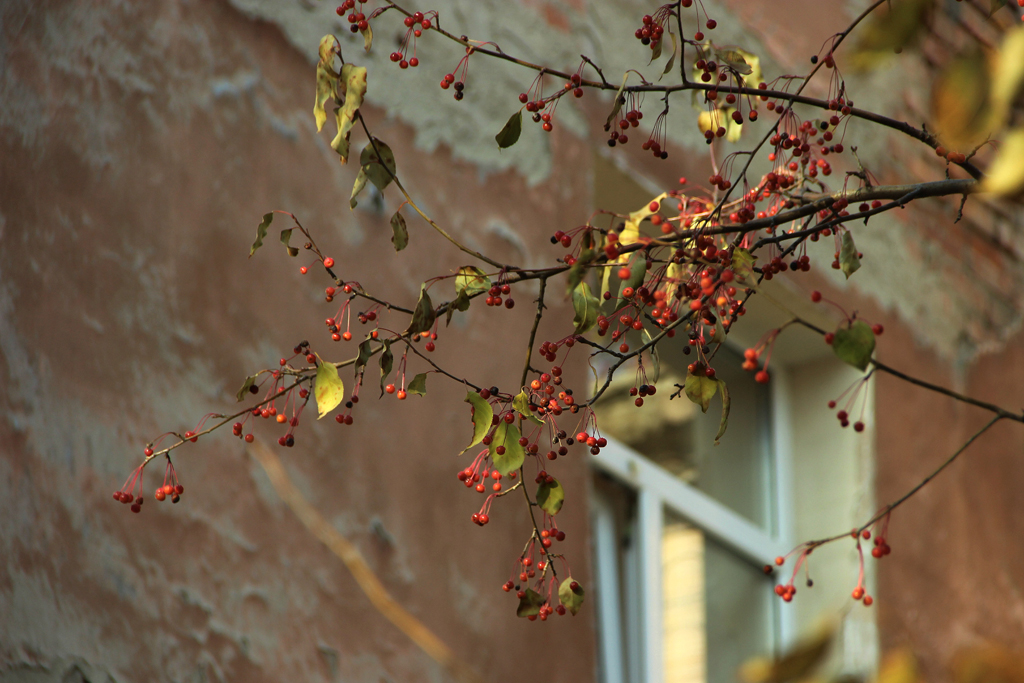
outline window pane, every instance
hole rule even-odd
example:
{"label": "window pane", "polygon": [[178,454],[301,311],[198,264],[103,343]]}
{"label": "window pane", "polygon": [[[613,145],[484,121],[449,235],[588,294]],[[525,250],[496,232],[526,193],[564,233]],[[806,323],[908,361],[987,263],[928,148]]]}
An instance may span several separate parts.
{"label": "window pane", "polygon": [[724,346],[711,363],[728,388],[732,405],[728,429],[718,446],[713,443],[721,421],[721,397],[717,394],[706,414],[683,396],[670,400],[675,384],[683,385],[687,365],[695,356],[682,354],[683,344],[665,345],[661,358],[662,374],[656,395],[646,397],[642,408],[637,408],[629,391],[633,384],[631,376],[615,382],[601,399],[598,411],[600,429],[654,461],[678,478],[704,492],[764,529],[771,530],[771,447],[769,389],[753,380],[752,374],[741,370],[742,356]]}
{"label": "window pane", "polygon": [[738,667],[750,657],[770,653],[772,645],[771,581],[760,569],[744,561],[666,508],[662,542],[664,671],[666,683],[735,683]]}
{"label": "window pane", "polygon": [[754,567],[711,539],[705,542],[705,577],[706,583],[708,660],[707,683],[736,683],[738,668],[750,657],[769,655],[773,650],[772,627],[773,623],[772,582],[760,567]]}

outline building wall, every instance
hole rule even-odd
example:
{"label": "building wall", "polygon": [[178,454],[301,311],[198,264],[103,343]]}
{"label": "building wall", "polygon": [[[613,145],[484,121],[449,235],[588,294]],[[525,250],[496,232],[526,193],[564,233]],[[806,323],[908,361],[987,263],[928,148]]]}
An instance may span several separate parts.
{"label": "building wall", "polygon": [[[276,207],[296,213],[347,276],[386,298],[412,303],[422,280],[470,262],[408,212],[411,248],[394,255],[387,220],[400,200],[390,188],[379,213],[368,200],[354,213],[346,205],[356,168],[341,166],[310,117],[312,58],[321,35],[340,31],[332,6],[255,0],[95,3],[15,0],[0,7],[0,401],[0,474],[7,483],[0,510],[0,681],[60,680],[77,666],[85,680],[448,680],[445,674],[373,610],[339,562],[306,533],[238,442],[223,434],[202,440],[175,458],[187,491],[177,508],[150,499],[138,517],[109,499],[156,433],[191,428],[202,414],[230,407],[239,381],[306,338],[339,360],[355,353],[329,345],[320,321],[335,310],[320,299],[324,281],[301,275],[273,239],[250,261],[246,252],[261,214]],[[478,503],[453,477],[467,430],[461,386],[431,377],[427,400],[359,404],[354,426],[304,423],[284,459],[290,475],[326,518],[355,542],[393,594],[490,681],[537,674],[554,681],[592,680],[595,659],[594,610],[541,625],[514,618],[514,600],[499,590],[524,539],[525,510],[508,503],[484,531],[468,522]],[[371,65],[366,117],[397,152],[399,172],[423,207],[470,246],[529,267],[552,262],[549,233],[585,222],[593,205],[591,175],[607,101],[587,95],[579,109],[563,106],[551,137],[528,125],[517,147],[498,153],[492,139],[529,80],[511,66],[474,60],[465,103],[456,103],[433,83],[459,60],[458,50],[432,37],[421,42],[422,74],[400,72],[386,61],[392,35],[379,29],[372,56],[346,41],[346,58]],[[1011,221],[998,224],[1001,248],[976,227],[994,227],[987,213],[958,232],[941,233],[957,206],[935,201],[915,226],[877,220],[856,233],[866,264],[848,286],[827,272],[796,283],[798,292],[818,287],[888,328],[878,350],[883,361],[1001,405],[1021,406],[1020,233]],[[911,644],[935,681],[956,648],[988,637],[1012,645],[1024,642],[1024,575],[1019,544],[1024,514],[1014,495],[1024,481],[1021,427],[1002,424],[893,518],[893,555],[880,566],[878,611],[883,647]],[[515,7],[461,0],[441,7],[446,28],[569,68],[583,51],[603,65],[610,79],[643,56],[631,32],[648,6],[641,3],[530,2]],[[983,420],[981,413],[882,376],[876,387],[877,501],[893,500],[944,458]],[[534,289],[522,285],[514,312],[475,306],[438,339],[437,360],[504,388],[517,382]],[[799,33],[797,47],[773,30],[776,14],[758,15],[753,2],[708,6],[720,18],[720,41],[740,43],[764,55],[766,73],[792,72],[819,43]],[[701,141],[686,101],[671,112],[672,164],[656,166],[624,153],[614,162],[657,186],[709,174]],[[565,552],[583,583],[589,580],[585,493],[588,471],[582,459],[570,459],[557,470],[568,492]],[[862,158],[885,158],[879,176],[931,172],[930,160],[885,153],[892,137],[863,134]],[[862,99],[883,101],[908,65],[876,72]],[[552,296],[554,309],[539,338],[562,337],[570,325],[564,302]],[[843,28],[843,14],[800,10],[823,34]],[[572,372],[584,390],[587,372],[577,357]]]}

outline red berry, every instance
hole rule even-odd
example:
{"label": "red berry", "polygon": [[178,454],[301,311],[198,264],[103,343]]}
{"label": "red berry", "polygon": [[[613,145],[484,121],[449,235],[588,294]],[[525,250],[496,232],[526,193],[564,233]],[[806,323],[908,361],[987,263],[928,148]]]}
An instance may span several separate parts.
{"label": "red berry", "polygon": [[324,267],[329,268],[333,267],[334,265],[334,259],[330,257],[326,257],[328,258],[324,258],[323,263]]}

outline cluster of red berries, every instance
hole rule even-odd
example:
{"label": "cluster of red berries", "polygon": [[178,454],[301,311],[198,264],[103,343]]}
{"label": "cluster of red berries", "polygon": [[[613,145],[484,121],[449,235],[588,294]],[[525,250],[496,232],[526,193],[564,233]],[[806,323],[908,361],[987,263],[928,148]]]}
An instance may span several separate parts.
{"label": "cluster of red berries", "polygon": [[[484,482],[488,479],[492,479],[491,490],[496,493],[502,490],[501,480],[503,476],[499,471],[491,469],[484,465],[484,456],[488,454],[486,450],[481,452],[471,465],[459,471],[457,478],[468,488],[474,488],[479,493],[486,493],[487,487]],[[481,526],[487,523],[488,518],[486,514],[478,513],[473,515],[473,521]],[[514,479],[518,477],[518,473],[514,471],[509,474],[509,478]],[[501,453],[505,450],[503,446],[499,446]]]}
{"label": "cluster of red berries", "polygon": [[[495,284],[489,290],[485,302],[487,306],[501,306],[504,302],[504,306],[508,309],[512,309],[515,305],[515,301],[509,295],[511,291],[510,285],[506,284]],[[503,301],[502,295],[509,297]]]}
{"label": "cluster of red berries", "polygon": [[[354,419],[351,412],[355,404],[359,402],[359,398],[357,394],[353,394],[348,401],[344,403],[345,412],[341,412],[335,415],[335,421],[340,424],[347,425],[353,425]],[[358,385],[356,390],[358,392]]]}
{"label": "cluster of red berries", "polygon": [[[637,109],[632,109],[623,113],[615,125],[620,130],[612,130],[608,142],[608,146],[613,147],[617,144],[625,144],[629,141],[626,132],[630,127],[635,128],[639,126],[640,122],[643,118],[643,112]],[[646,149],[650,149],[649,145]]]}
{"label": "cluster of red berries", "polygon": [[[841,427],[845,428],[850,425],[849,416],[846,410],[839,410],[836,415],[837,419],[840,421]],[[853,425],[854,430],[857,432],[861,432],[864,430],[865,426],[863,422],[858,420]],[[835,401],[830,401],[829,404],[830,409],[835,407]]]}
{"label": "cluster of red berries", "polygon": [[654,17],[645,14],[642,18],[642,26],[635,31],[634,35],[636,39],[640,40],[643,45],[649,45],[652,50],[659,44],[664,33],[664,27],[660,24],[655,22]]}
{"label": "cluster of red berries", "polygon": [[861,601],[864,605],[869,607],[873,604],[873,600],[872,596],[866,594],[865,589],[861,586],[859,586],[853,590],[851,596],[856,601]]}
{"label": "cluster of red berries", "polygon": [[786,602],[791,602],[796,592],[795,586],[791,583],[783,585],[781,584],[775,585],[774,592]]}
{"label": "cluster of red berries", "polygon": [[141,505],[143,504],[144,500],[141,494],[137,499],[130,491],[116,491],[113,495],[114,500],[116,500],[124,504],[131,504],[131,510],[133,513],[137,513],[141,512]]}
{"label": "cluster of red berries", "polygon": [[[178,503],[184,490],[183,486],[179,484],[174,485],[170,484],[166,484],[156,489],[154,496],[158,501],[162,501],[169,497],[173,503]],[[138,500],[141,504],[141,496]]]}
{"label": "cluster of red berries", "polygon": [[755,381],[762,384],[766,384],[771,380],[766,365],[764,369],[758,370],[758,361],[760,354],[755,348],[749,348],[744,351],[744,361],[741,368],[748,371],[757,371],[755,375]]}
{"label": "cluster of red berries", "polygon": [[[879,559],[890,554],[891,553],[891,549],[883,535],[879,535],[874,538],[873,542],[875,547],[871,551],[872,557]],[[871,538],[871,532],[868,530],[864,530],[861,535],[863,539],[867,540]]]}
{"label": "cluster of red berries", "polygon": [[[346,11],[352,10],[347,17],[352,34],[361,31],[366,31],[369,25],[364,12],[355,12],[356,0],[345,0],[342,5],[337,7],[336,12],[338,16],[345,16]],[[358,0],[363,4],[367,0]]]}
{"label": "cluster of red berries", "polygon": [[[401,49],[393,52],[389,56],[390,60],[398,64],[399,68],[404,69],[417,67],[420,62],[416,54],[416,40],[422,35],[422,31],[431,28],[431,20],[422,13],[417,11],[413,15],[405,17],[404,24],[408,29],[401,45]],[[410,38],[413,42],[413,55],[407,58]]]}
{"label": "cluster of red berries", "polygon": [[458,101],[462,100],[464,98],[465,80],[456,81],[454,74],[450,73],[445,75],[440,84],[441,88],[446,90],[453,86],[455,91],[454,95],[454,99]]}

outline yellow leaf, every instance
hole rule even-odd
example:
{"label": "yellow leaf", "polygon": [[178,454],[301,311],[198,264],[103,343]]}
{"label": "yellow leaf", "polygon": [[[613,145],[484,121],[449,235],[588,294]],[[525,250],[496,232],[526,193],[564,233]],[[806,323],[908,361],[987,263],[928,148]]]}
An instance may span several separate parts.
{"label": "yellow leaf", "polygon": [[1006,34],[999,52],[992,75],[991,100],[995,114],[1000,126],[1008,120],[1010,111],[1018,99],[1024,85],[1024,26],[1012,30]]}
{"label": "yellow leaf", "polygon": [[337,368],[333,363],[320,361],[317,371],[315,382],[315,395],[318,411],[318,419],[322,418],[340,404],[344,397],[344,384],[338,375]]}
{"label": "yellow leaf", "polygon": [[1024,129],[1019,128],[1011,131],[1005,135],[996,157],[989,166],[987,176],[982,183],[981,190],[1005,196],[1019,194],[1024,188]]}
{"label": "yellow leaf", "polygon": [[760,58],[754,54],[738,48],[731,51],[741,56],[748,66],[750,70],[748,74],[744,76],[744,82],[750,87],[757,87],[758,84],[764,81],[763,74],[760,63]]}
{"label": "yellow leaf", "polygon": [[872,68],[895,52],[911,45],[916,41],[922,29],[926,26],[934,4],[934,0],[895,0],[887,4],[889,9],[873,11],[870,22],[858,29],[859,40],[850,58],[851,68],[861,71]]}
{"label": "yellow leaf", "polygon": [[740,678],[747,683],[784,683],[805,678],[825,657],[834,637],[835,632],[834,627],[830,626],[821,631],[817,636],[802,642],[782,656],[774,660],[759,658],[748,661],[741,667]]}
{"label": "yellow leaf", "polygon": [[728,108],[722,111],[722,115],[726,118],[726,126],[727,132],[725,137],[728,142],[735,142],[739,141],[743,127],[743,123],[737,123],[731,114],[736,110],[732,108]]}
{"label": "yellow leaf", "polygon": [[1024,683],[1024,660],[1020,655],[995,645],[969,647],[957,653],[952,662],[953,680],[957,683]]}
{"label": "yellow leaf", "polygon": [[700,113],[698,117],[698,126],[701,133],[705,133],[709,131],[715,132],[722,124],[722,119],[720,111],[717,108],[710,111],[705,110]]}
{"label": "yellow leaf", "polygon": [[340,85],[344,86],[345,103],[336,110],[336,116],[338,132],[331,145],[339,155],[342,164],[347,162],[349,155],[349,138],[354,122],[354,118],[363,101],[367,88],[367,71],[365,67],[361,67],[346,63],[342,68]]}
{"label": "yellow leaf", "polygon": [[949,62],[934,82],[931,95],[931,105],[932,123],[940,139],[953,150],[968,151],[988,138],[997,125],[990,102],[989,93],[990,80],[987,61],[979,50],[958,56]]}
{"label": "yellow leaf", "polygon": [[[659,205],[666,197],[668,193],[662,193],[646,204],[640,209],[630,213],[628,220],[626,221],[625,228],[619,235],[619,243],[624,246],[639,241],[639,226],[642,221],[658,211],[651,211],[650,205],[655,202]],[[629,261],[630,253],[619,255],[617,261],[621,263]]]}
{"label": "yellow leaf", "polygon": [[320,131],[326,121],[325,103],[335,95],[338,84],[338,74],[333,68],[333,61],[337,48],[337,41],[333,35],[328,34],[321,39],[319,50],[319,60],[316,73],[316,95],[314,109],[314,115],[318,131]]}
{"label": "yellow leaf", "polygon": [[918,683],[918,669],[916,660],[910,649],[902,648],[891,652],[886,655],[881,663],[875,683]]}
{"label": "yellow leaf", "polygon": [[753,70],[743,54],[738,50],[722,50],[718,52],[718,59],[726,64],[725,65],[731,68],[741,75],[745,76],[751,74]]}

